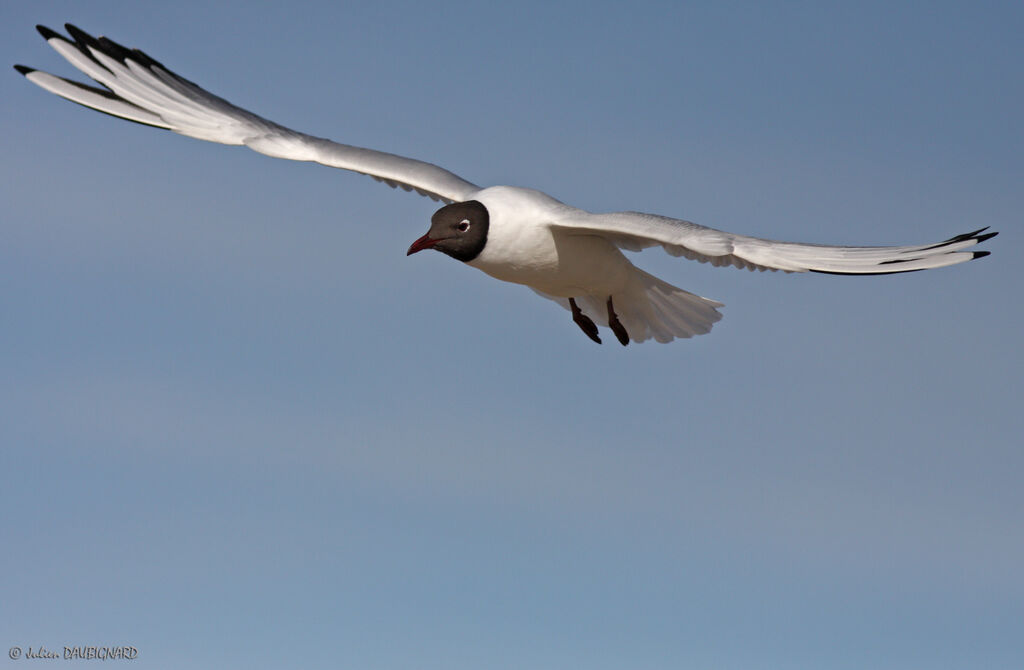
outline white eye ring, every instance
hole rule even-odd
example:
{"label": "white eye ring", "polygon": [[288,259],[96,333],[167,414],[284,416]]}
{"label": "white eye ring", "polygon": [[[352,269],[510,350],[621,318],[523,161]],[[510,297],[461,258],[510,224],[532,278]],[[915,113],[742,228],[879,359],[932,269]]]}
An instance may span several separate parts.
{"label": "white eye ring", "polygon": [[468,219],[464,219],[458,224],[457,229],[461,232],[466,232],[470,229],[471,223]]}

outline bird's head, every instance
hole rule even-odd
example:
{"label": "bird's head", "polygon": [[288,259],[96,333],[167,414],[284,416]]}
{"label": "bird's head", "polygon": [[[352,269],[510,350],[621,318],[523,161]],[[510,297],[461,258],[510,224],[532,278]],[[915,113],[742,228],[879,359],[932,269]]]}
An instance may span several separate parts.
{"label": "bird's head", "polygon": [[427,234],[415,241],[408,250],[407,256],[426,249],[435,249],[463,262],[468,262],[480,254],[486,243],[489,224],[489,212],[483,204],[475,200],[453,203],[440,208],[431,218],[431,226]]}

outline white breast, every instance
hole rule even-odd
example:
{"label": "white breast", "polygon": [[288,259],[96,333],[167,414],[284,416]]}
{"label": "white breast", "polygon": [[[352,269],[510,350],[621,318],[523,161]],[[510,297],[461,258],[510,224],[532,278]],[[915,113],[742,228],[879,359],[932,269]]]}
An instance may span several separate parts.
{"label": "white breast", "polygon": [[576,211],[572,208],[538,191],[504,186],[485,189],[472,196],[488,209],[490,220],[487,242],[480,256],[467,263],[498,279],[527,285],[550,295],[566,297],[589,295],[612,295],[624,285],[634,267],[615,246],[603,237],[591,234],[580,234],[552,228],[551,223]]}

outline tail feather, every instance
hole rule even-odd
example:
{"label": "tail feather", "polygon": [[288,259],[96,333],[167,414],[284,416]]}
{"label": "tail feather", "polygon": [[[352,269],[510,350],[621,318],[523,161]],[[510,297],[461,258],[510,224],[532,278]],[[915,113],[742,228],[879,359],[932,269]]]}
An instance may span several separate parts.
{"label": "tail feather", "polygon": [[[637,268],[635,279],[627,290],[613,296],[613,302],[616,313],[633,341],[638,343],[651,339],[664,343],[677,338],[687,338],[708,333],[714,324],[723,317],[718,310],[724,304],[694,294],[667,283]],[[599,325],[608,326],[606,296],[580,295],[575,298],[583,312]],[[566,309],[570,309],[568,299],[554,296],[533,289],[536,293],[561,305]]]}
{"label": "tail feather", "polygon": [[[668,342],[675,338],[687,338],[708,333],[714,324],[723,317],[716,308],[723,307],[722,303],[699,296],[674,286],[642,271],[638,271],[642,293],[626,296],[627,304],[621,306],[616,302],[616,310],[625,313],[634,312],[633,319],[622,318],[627,330],[632,333],[629,320],[636,322],[634,327],[639,326],[637,335],[633,340],[641,342],[649,336],[660,342]],[[643,318],[645,312],[629,309],[634,305],[646,301],[653,309]]]}

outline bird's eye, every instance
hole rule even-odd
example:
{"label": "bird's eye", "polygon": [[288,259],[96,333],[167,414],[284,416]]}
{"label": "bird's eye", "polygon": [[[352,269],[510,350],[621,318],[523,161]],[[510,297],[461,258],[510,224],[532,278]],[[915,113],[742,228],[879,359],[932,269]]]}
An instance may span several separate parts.
{"label": "bird's eye", "polygon": [[457,229],[461,232],[467,232],[470,228],[471,224],[468,219],[464,219],[458,224]]}

